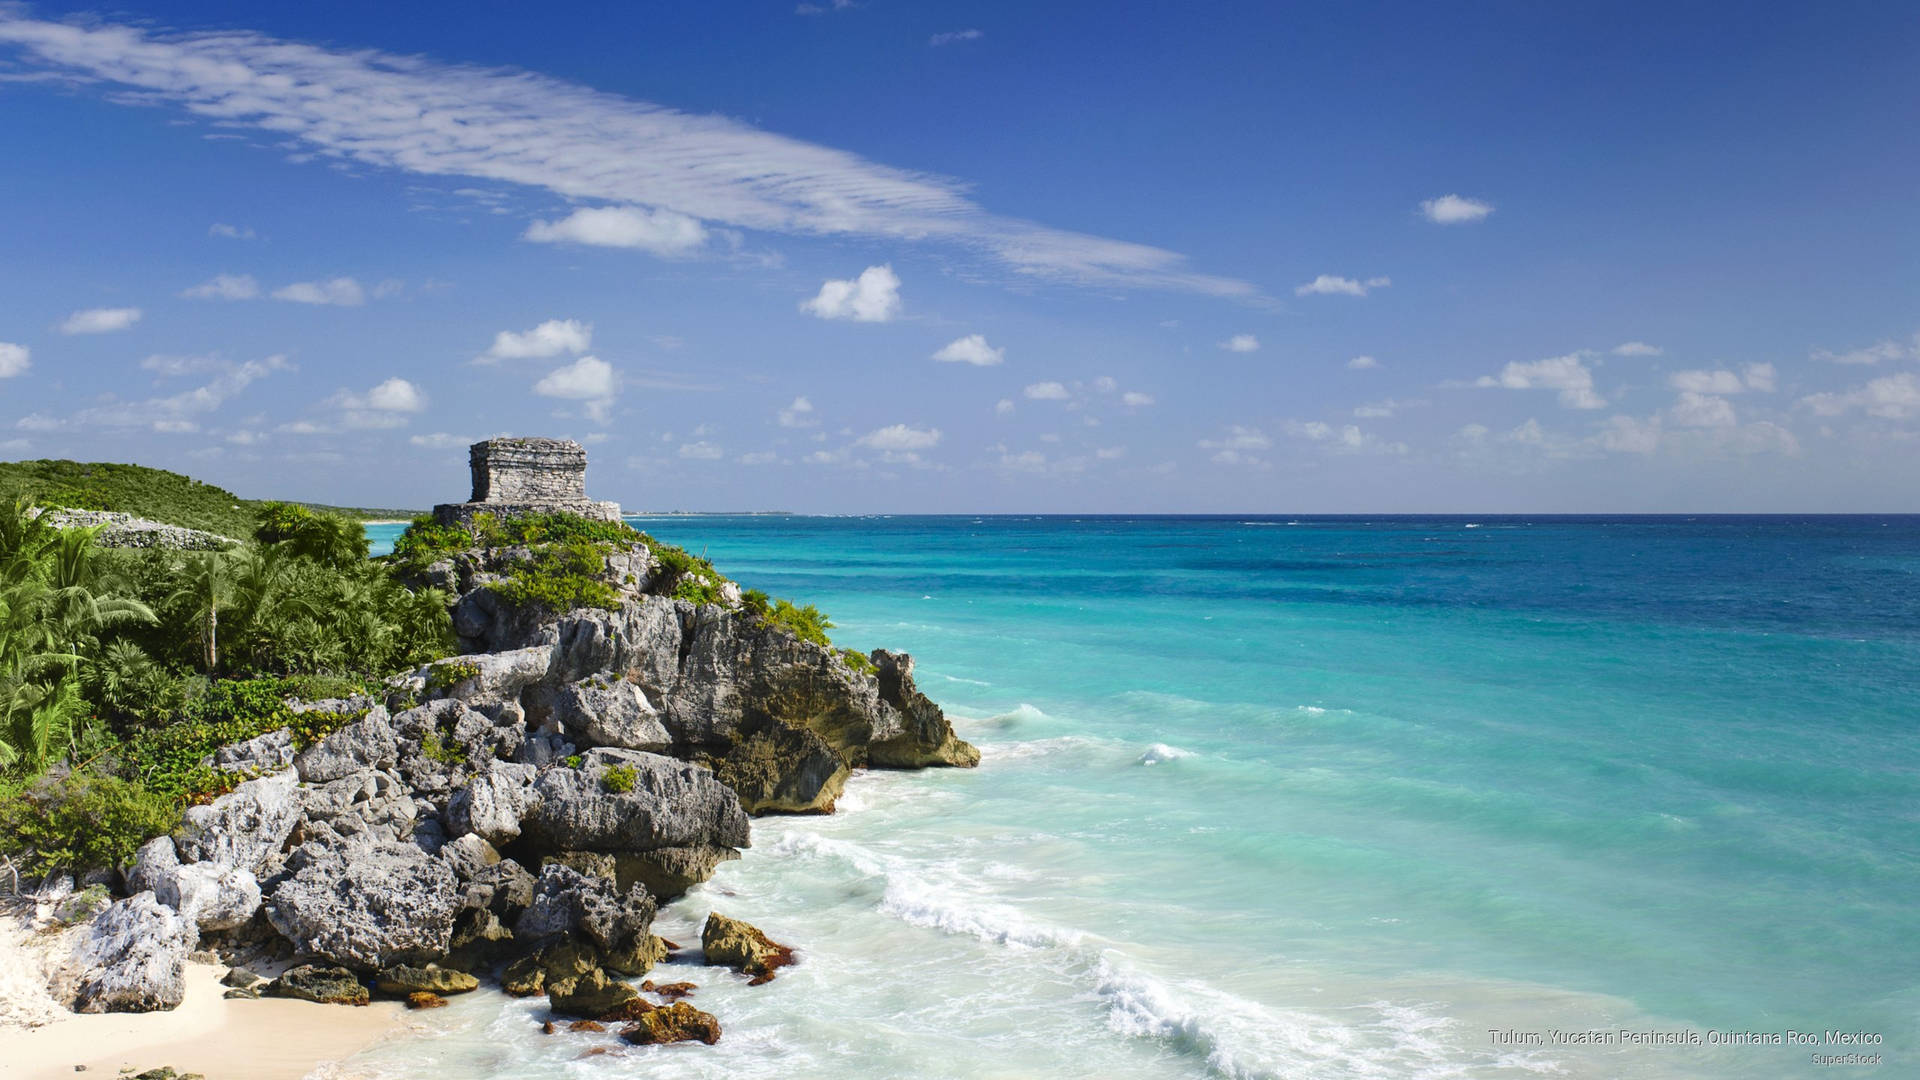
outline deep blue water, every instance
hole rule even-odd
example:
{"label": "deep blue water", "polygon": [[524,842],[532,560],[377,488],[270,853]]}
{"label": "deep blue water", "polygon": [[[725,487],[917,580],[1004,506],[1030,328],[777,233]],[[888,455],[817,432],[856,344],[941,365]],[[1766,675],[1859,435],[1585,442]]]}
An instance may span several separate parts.
{"label": "deep blue water", "polygon": [[[1806,1076],[1809,1048],[1515,1047],[1493,1043],[1485,1029],[1867,1030],[1882,1035],[1891,1075],[1914,1075],[1920,992],[1920,517],[1856,517],[1374,518],[692,517],[633,519],[657,537],[706,554],[741,583],[826,609],[838,644],[906,649],[919,658],[921,683],[987,753],[981,770],[865,777],[834,818],[763,819],[750,854],[667,914],[696,921],[716,899],[811,946],[818,995],[716,998],[788,1062],[787,1075],[893,1075],[874,1056],[921,1075],[1525,1076]],[[760,1075],[745,1056],[717,1055],[705,1075]],[[504,1024],[474,1005],[445,1023]],[[822,1017],[831,1007],[862,1028],[858,1038]]]}

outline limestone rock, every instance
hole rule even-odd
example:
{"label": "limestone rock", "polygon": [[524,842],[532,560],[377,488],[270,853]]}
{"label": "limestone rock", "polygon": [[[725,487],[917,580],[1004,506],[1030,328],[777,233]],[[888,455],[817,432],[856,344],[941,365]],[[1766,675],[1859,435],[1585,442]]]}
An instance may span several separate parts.
{"label": "limestone rock", "polygon": [[266,996],[304,1000],[324,1004],[367,1005],[370,1000],[370,993],[354,972],[343,967],[306,964],[290,968],[263,990]]}
{"label": "limestone rock", "polygon": [[465,786],[455,791],[448,802],[446,815],[449,831],[455,835],[472,832],[496,847],[511,843],[521,832],[521,818],[531,798],[538,769],[530,765],[488,760],[472,777]]}
{"label": "limestone rock", "polygon": [[319,858],[276,887],[267,903],[268,920],[300,953],[358,970],[371,971],[400,962],[439,959],[449,951],[454,918],[462,903],[455,876],[445,863],[406,843],[356,849],[348,858]]}
{"label": "limestone rock", "polygon": [[[552,768],[543,773],[535,786],[534,799],[520,822],[525,835],[553,850],[643,851],[663,847],[705,844],[744,847],[749,843],[749,823],[736,795],[705,768],[650,753],[603,748],[588,751],[580,768]],[[631,791],[609,791],[605,776],[610,767],[634,772]]]}
{"label": "limestone rock", "polygon": [[180,865],[173,840],[167,836],[160,836],[148,841],[137,850],[133,863],[125,873],[127,892],[132,895],[148,891],[157,892],[162,882],[169,882],[177,872]]}
{"label": "limestone rock", "polygon": [[742,807],[750,814],[779,813],[831,813],[851,771],[843,759],[822,737],[810,730],[780,726],[752,734],[736,743],[727,755],[711,760],[716,776],[739,795]]}
{"label": "limestone rock", "polygon": [[655,1007],[636,1017],[634,1023],[621,1031],[622,1039],[637,1045],[650,1045],[689,1041],[699,1041],[708,1045],[717,1043],[721,1035],[720,1024],[714,1016],[682,1001],[668,1005]]}
{"label": "limestone rock", "polygon": [[709,844],[661,848],[641,853],[623,853],[615,857],[616,882],[623,888],[637,881],[661,904],[683,896],[693,885],[709,880],[719,863],[740,858],[739,852],[732,848]]}
{"label": "limestone rock", "polygon": [[223,771],[234,771],[252,775],[282,771],[294,762],[293,738],[291,728],[280,728],[244,742],[221,747],[212,756],[212,766]]}
{"label": "limestone rock", "polygon": [[502,858],[495,847],[477,834],[469,832],[443,845],[437,853],[455,874],[456,878],[464,882],[483,872],[486,868],[498,864]]}
{"label": "limestone rock", "polygon": [[702,930],[703,949],[707,964],[725,966],[753,977],[754,984],[772,980],[776,968],[791,964],[794,959],[793,949],[770,940],[765,934],[750,924],[711,912]]}
{"label": "limestone rock", "polygon": [[375,989],[382,993],[404,996],[420,992],[425,992],[443,996],[468,992],[477,989],[479,982],[474,976],[460,971],[435,967],[418,967],[399,965],[380,970],[375,977]]}
{"label": "limestone rock", "polygon": [[512,996],[528,996],[543,992],[549,983],[558,983],[576,978],[598,967],[597,953],[592,947],[574,939],[561,938],[513,961],[503,969],[500,979],[503,990]]}
{"label": "limestone rock", "polygon": [[444,997],[432,992],[421,991],[406,994],[406,1002],[409,1009],[423,1009],[444,1007],[447,1003]]}
{"label": "limestone rock", "polygon": [[179,866],[169,875],[159,876],[153,886],[156,899],[173,909],[203,932],[235,929],[247,923],[261,906],[261,890],[252,872],[217,863],[201,862]]}
{"label": "limestone rock", "polygon": [[639,995],[629,984],[610,977],[601,968],[595,967],[579,975],[548,982],[546,988],[550,1006],[555,1012],[586,1017],[598,1016]]}
{"label": "limestone rock", "polygon": [[541,694],[539,704],[548,722],[558,725],[579,744],[666,753],[672,746],[672,737],[660,720],[658,711],[638,686],[627,680],[594,676]]}
{"label": "limestone rock", "polygon": [[373,705],[364,717],[337,730],[300,753],[293,763],[302,781],[315,784],[331,782],[365,771],[393,769],[397,761],[398,747],[388,713],[383,706]]}
{"label": "limestone rock", "polygon": [[186,809],[183,824],[175,839],[180,858],[187,861],[220,863],[259,875],[276,860],[299,818],[303,803],[296,788],[297,774],[291,769],[270,776],[248,781],[209,804]]}
{"label": "limestone rock", "polygon": [[979,750],[956,736],[942,710],[916,688],[912,678],[913,662],[908,654],[876,650],[870,656],[877,668],[879,694],[893,716],[898,717],[898,732],[876,740],[869,747],[869,763],[879,767],[910,768],[928,766],[974,767],[979,763]]}
{"label": "limestone rock", "polygon": [[224,974],[220,981],[225,986],[240,989],[255,989],[271,981],[247,969],[239,967],[234,967]]}
{"label": "limestone rock", "polygon": [[647,939],[655,912],[653,899],[641,887],[620,893],[611,879],[585,876],[569,867],[552,863],[544,866],[532,901],[515,925],[516,939],[533,941],[577,933],[603,951],[614,952],[630,950]]}
{"label": "limestone rock", "polygon": [[72,1006],[77,1013],[146,1012],[173,1009],[184,999],[186,958],[197,938],[191,923],[157,901],[151,892],[143,892],[115,903],[94,920],[70,961],[78,974]]}
{"label": "limestone rock", "polygon": [[305,814],[292,838],[300,847],[289,861],[293,870],[300,871],[313,855],[309,848],[346,852],[412,841],[418,824],[418,809],[408,784],[398,774],[382,771],[360,771],[302,791]]}

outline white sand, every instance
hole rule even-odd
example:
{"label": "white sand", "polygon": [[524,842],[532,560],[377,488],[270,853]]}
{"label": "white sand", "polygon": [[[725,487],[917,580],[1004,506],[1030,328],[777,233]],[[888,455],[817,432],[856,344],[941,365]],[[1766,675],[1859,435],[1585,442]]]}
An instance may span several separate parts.
{"label": "white sand", "polygon": [[[140,1071],[166,1065],[184,1072],[202,1072],[211,1080],[299,1080],[330,1062],[349,1057],[403,1027],[399,1003],[380,1002],[364,1007],[322,1005],[285,999],[225,1000],[219,981],[223,968],[189,963],[186,998],[176,1010],[141,1014],[60,1014],[57,1019],[36,1028],[0,1027],[0,1076],[10,1080],[72,1079],[77,1076],[117,1078],[124,1066]],[[86,1065],[86,1073],[75,1073],[75,1065]]]}

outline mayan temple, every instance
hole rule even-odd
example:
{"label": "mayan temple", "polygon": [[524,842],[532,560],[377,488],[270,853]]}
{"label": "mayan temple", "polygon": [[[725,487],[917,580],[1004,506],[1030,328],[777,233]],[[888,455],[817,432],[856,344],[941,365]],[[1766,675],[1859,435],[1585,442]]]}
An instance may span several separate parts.
{"label": "mayan temple", "polygon": [[578,441],[529,437],[502,437],[477,442],[470,447],[472,490],[470,502],[436,505],[433,516],[441,525],[462,524],[482,513],[506,516],[541,513],[567,513],[610,522],[620,518],[619,503],[589,500],[585,492],[586,452]]}

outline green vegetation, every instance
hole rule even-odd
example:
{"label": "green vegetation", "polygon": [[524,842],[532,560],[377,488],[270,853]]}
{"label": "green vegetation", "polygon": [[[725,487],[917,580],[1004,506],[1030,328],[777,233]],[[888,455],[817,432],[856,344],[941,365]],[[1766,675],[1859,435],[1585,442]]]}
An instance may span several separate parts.
{"label": "green vegetation", "polygon": [[868,655],[851,648],[839,650],[840,655],[848,667],[859,673],[866,674],[874,674],[878,670]]}
{"label": "green vegetation", "polygon": [[603,790],[613,794],[623,794],[633,791],[637,782],[637,771],[634,767],[614,765],[603,769],[600,779]]}
{"label": "green vegetation", "polygon": [[450,660],[433,664],[427,668],[426,685],[428,690],[435,693],[447,690],[479,675],[480,671],[478,664],[470,661]]}
{"label": "green vegetation", "polygon": [[289,711],[285,698],[343,698],[393,673],[445,656],[453,644],[445,594],[403,587],[393,566],[370,559],[360,525],[307,507],[278,503],[251,503],[249,528],[208,520],[188,521],[122,500],[115,485],[160,474],[181,491],[220,492],[173,475],[125,467],[80,474],[96,487],[87,502],[250,538],[232,551],[119,550],[98,547],[95,529],[54,530],[24,496],[0,507],[0,815],[0,855],[35,874],[53,865],[81,869],[107,865],[168,824],[184,803],[209,799],[248,778],[201,764],[216,748],[288,726],[299,749],[358,717],[349,714]]}
{"label": "green vegetation", "polygon": [[799,607],[784,599],[772,599],[762,590],[750,590],[743,594],[742,602],[743,610],[751,616],[782,629],[805,641],[824,646],[832,646],[826,631],[834,626],[829,619],[813,605]]}
{"label": "green vegetation", "polygon": [[584,756],[577,754],[573,754],[564,759],[564,763],[567,768],[576,770],[582,767],[584,760]]}
{"label": "green vegetation", "polygon": [[549,612],[560,613],[579,608],[619,609],[620,597],[615,588],[603,579],[606,557],[612,550],[612,545],[578,538],[544,544],[533,549],[532,558],[515,564],[505,579],[488,586],[515,605],[536,607]]}
{"label": "green vegetation", "polygon": [[[12,503],[23,495],[32,497],[36,505],[129,513],[138,517],[243,539],[252,533],[263,502],[239,498],[229,491],[173,472],[130,464],[92,463],[45,459],[0,463],[0,503]],[[335,508],[314,504],[300,504],[304,509],[354,521],[407,519],[411,512],[361,508]]]}
{"label": "green vegetation", "polygon": [[436,729],[428,732],[422,742],[421,753],[429,759],[446,765],[463,765],[468,763],[467,749]]}

